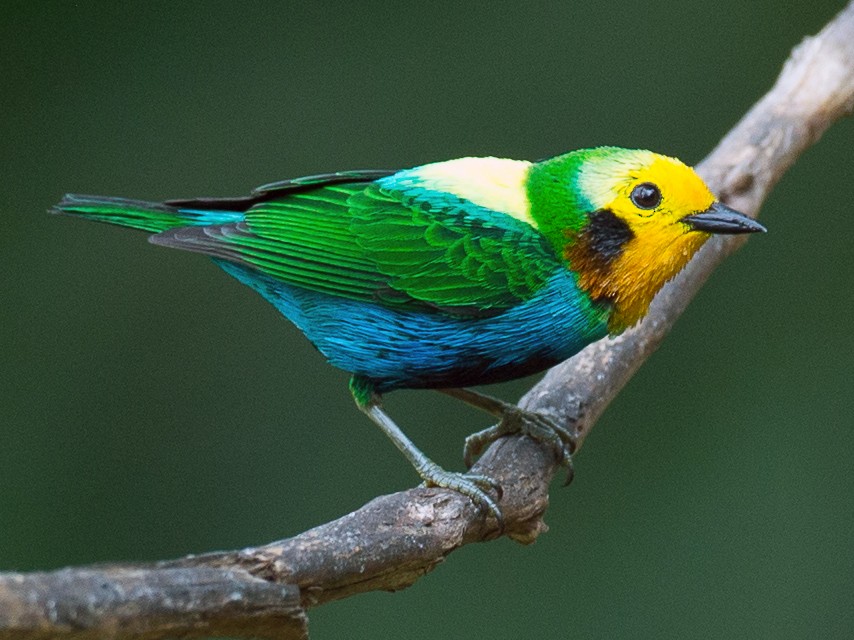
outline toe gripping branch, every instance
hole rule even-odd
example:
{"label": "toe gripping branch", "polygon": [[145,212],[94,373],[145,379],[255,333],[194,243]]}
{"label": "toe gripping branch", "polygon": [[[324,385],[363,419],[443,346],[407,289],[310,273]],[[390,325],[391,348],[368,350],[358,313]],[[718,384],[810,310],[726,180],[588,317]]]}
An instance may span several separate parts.
{"label": "toe gripping branch", "polygon": [[[481,474],[450,472],[437,465],[413,444],[382,407],[381,395],[375,392],[372,382],[354,375],[350,386],[358,406],[386,435],[411,463],[426,485],[445,488],[456,491],[466,496],[489,516],[494,517],[500,532],[504,532],[504,518],[498,503],[503,495],[500,485],[490,477]],[[568,429],[557,424],[549,418],[539,413],[528,411],[496,398],[463,388],[441,389],[444,394],[457,398],[498,418],[498,424],[473,434],[465,440],[464,459],[467,467],[471,468],[474,460],[491,443],[504,436],[517,434],[526,435],[551,448],[558,463],[568,469],[564,487],[570,483],[574,474],[572,456],[576,447],[576,436]]]}
{"label": "toe gripping branch", "polygon": [[567,486],[572,481],[574,474],[572,455],[576,449],[576,435],[568,429],[559,425],[543,414],[526,410],[496,398],[467,389],[442,389],[443,393],[459,399],[498,418],[497,424],[469,436],[466,440],[464,448],[464,459],[466,466],[470,468],[478,456],[494,441],[506,435],[526,435],[551,448],[558,463],[567,469],[567,475],[563,486]]}
{"label": "toe gripping branch", "polygon": [[[499,532],[504,532],[504,517],[497,502],[501,497],[501,486],[494,480],[484,475],[446,471],[427,457],[424,453],[413,444],[382,407],[380,395],[375,393],[360,380],[355,378],[350,384],[357,405],[389,438],[413,466],[426,485],[446,488],[460,493],[466,496],[479,508],[484,510],[486,514],[495,518]],[[497,498],[491,497],[490,492],[494,492]]]}

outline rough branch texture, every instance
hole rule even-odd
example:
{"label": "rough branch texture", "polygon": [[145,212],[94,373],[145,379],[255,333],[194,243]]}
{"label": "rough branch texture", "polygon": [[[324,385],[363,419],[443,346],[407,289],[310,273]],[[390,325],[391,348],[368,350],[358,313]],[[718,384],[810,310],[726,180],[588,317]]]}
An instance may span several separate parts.
{"label": "rough branch texture", "polygon": [[[353,513],[289,539],[240,551],[209,554],[144,566],[109,566],[29,574],[0,574],[0,638],[152,638],[221,635],[288,639],[306,637],[303,608],[377,589],[392,590],[407,587],[463,544],[497,537],[494,522],[487,522],[465,497],[448,491],[421,488],[377,498]],[[830,124],[854,111],[854,1],[815,37],[808,38],[794,50],[774,87],[721,142],[698,169],[711,188],[735,208],[754,216],[772,187],[805,149],[817,141]],[[711,240],[678,279],[659,294],[646,321],[619,338],[598,343],[555,368],[521,400],[524,407],[544,412],[577,429],[581,442],[612,399],[658,345],[716,265],[742,244],[743,238],[715,239]],[[512,437],[493,444],[474,469],[498,479],[504,490],[500,503],[507,520],[507,534],[523,544],[533,541],[545,528],[541,518],[548,504],[548,488],[556,468],[552,455],[527,438]]]}

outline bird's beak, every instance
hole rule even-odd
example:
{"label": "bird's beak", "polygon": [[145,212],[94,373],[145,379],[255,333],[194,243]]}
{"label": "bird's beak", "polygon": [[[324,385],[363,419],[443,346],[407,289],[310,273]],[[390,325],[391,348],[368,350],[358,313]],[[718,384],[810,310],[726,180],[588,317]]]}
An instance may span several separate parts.
{"label": "bird's beak", "polygon": [[680,220],[693,230],[719,234],[737,234],[763,232],[768,231],[765,227],[752,219],[718,202],[714,202],[707,210],[700,213],[685,216]]}

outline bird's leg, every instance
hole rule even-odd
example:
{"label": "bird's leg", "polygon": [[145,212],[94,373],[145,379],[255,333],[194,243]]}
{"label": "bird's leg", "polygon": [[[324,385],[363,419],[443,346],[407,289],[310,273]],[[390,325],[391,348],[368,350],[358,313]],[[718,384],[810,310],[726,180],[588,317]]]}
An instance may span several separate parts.
{"label": "bird's leg", "polygon": [[503,436],[513,434],[524,434],[551,447],[559,463],[567,468],[567,477],[564,484],[569,484],[574,474],[572,455],[576,446],[576,436],[570,430],[557,424],[546,416],[536,412],[528,411],[500,399],[465,388],[438,389],[443,393],[461,400],[498,418],[498,424],[470,435],[466,440],[464,450],[464,459],[467,467],[471,467],[475,458],[492,442]]}
{"label": "bird's leg", "polygon": [[504,528],[503,514],[495,501],[486,491],[493,490],[500,496],[502,488],[492,479],[483,475],[446,471],[431,460],[419,449],[411,441],[381,407],[381,396],[373,391],[369,382],[355,376],[351,379],[350,387],[357,405],[387,436],[403,454],[412,465],[426,486],[434,486],[454,490],[468,497],[477,506],[486,510],[488,514],[495,518],[500,531]]}

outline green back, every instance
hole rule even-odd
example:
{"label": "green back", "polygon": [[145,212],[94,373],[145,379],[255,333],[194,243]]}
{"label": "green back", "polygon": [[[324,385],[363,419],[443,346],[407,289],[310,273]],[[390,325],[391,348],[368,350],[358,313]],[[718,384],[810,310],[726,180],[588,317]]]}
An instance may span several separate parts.
{"label": "green back", "polygon": [[246,212],[242,223],[174,229],[153,237],[152,242],[197,251],[247,265],[280,281],[320,292],[353,299],[377,301],[387,305],[407,305],[464,315],[496,313],[533,297],[560,265],[548,242],[533,227],[505,215],[438,191],[419,198],[368,182],[331,185],[257,204]]}

